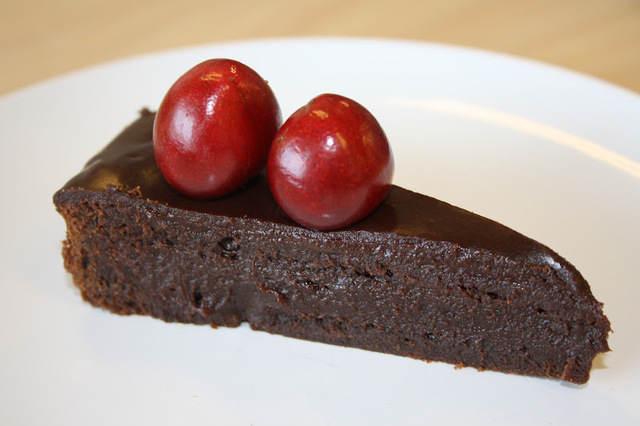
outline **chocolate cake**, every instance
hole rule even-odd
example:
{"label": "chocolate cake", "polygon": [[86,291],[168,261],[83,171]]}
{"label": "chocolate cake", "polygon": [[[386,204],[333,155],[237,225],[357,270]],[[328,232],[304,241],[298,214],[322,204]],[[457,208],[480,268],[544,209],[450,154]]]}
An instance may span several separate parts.
{"label": "chocolate cake", "polygon": [[363,221],[338,231],[324,232],[307,229],[292,222],[272,200],[265,175],[259,175],[234,194],[210,201],[191,200],[172,189],[161,176],[154,159],[151,137],[154,115],[146,111],[53,196],[55,204],[68,226],[63,252],[65,265],[86,302],[119,314],[149,315],[167,321],[235,327],[246,321],[253,329],[315,341],[489,370],[560,379],[576,383],[587,382],[594,356],[609,349],[606,341],[611,326],[585,280],[571,264],[550,249],[498,223],[430,197],[395,186],[377,210]]}

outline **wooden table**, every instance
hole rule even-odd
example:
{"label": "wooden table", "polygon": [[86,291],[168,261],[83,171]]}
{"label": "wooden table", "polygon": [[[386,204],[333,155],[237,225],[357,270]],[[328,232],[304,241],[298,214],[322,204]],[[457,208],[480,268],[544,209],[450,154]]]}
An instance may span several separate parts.
{"label": "wooden table", "polygon": [[367,36],[440,42],[474,47],[511,54],[546,62],[594,76],[640,93],[640,0],[372,0],[314,0],[304,1],[282,0],[261,1],[241,0],[214,1],[210,0],[56,0],[0,0],[0,65],[0,95],[33,83],[76,69],[133,55],[197,44],[266,37],[321,36]]}

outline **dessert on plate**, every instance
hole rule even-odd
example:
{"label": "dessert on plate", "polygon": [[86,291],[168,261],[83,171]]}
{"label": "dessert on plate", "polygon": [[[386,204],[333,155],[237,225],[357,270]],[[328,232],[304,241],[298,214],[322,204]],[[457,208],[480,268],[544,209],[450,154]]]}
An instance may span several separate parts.
{"label": "dessert on plate", "polygon": [[[610,325],[584,278],[570,263],[549,248],[501,224],[430,197],[388,184],[390,153],[376,174],[374,201],[372,210],[359,204],[349,221],[329,220],[327,211],[314,218],[314,198],[306,192],[303,198],[284,190],[293,172],[285,170],[282,155],[260,153],[265,169],[258,166],[213,197],[187,194],[171,185],[158,164],[157,132],[159,124],[156,114],[146,110],[54,195],[55,206],[67,223],[67,237],[63,247],[64,263],[86,302],[118,314],[148,315],[166,321],[234,327],[247,322],[253,329],[302,339],[508,373],[555,378],[576,383],[587,382],[595,355],[609,350],[607,342]],[[307,118],[299,118],[271,128],[281,152]],[[349,99],[321,97],[323,101],[349,103]],[[349,206],[340,205],[333,213],[344,216]],[[321,115],[309,105],[305,117]],[[343,178],[343,186],[349,187],[350,178]],[[326,103],[321,111],[333,111]],[[323,176],[313,175],[315,184]]]}

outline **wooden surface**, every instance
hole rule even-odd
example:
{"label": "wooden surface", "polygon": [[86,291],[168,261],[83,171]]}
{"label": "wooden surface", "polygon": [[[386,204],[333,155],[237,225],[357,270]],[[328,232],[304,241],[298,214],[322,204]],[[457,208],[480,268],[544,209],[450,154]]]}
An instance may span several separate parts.
{"label": "wooden surface", "polygon": [[587,74],[640,93],[640,0],[388,0],[384,1],[314,0],[304,1],[282,0],[257,1],[245,0],[126,0],[0,0],[0,95],[69,71],[133,55],[198,44],[267,37],[321,36],[366,36],[439,42],[487,49],[542,61]]}

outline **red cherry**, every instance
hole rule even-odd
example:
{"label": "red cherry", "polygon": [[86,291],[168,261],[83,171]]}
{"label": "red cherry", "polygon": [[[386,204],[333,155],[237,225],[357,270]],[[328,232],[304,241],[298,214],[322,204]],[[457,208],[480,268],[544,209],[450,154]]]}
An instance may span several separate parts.
{"label": "red cherry", "polygon": [[269,184],[274,198],[288,216],[303,226],[321,230],[337,229],[354,223],[364,218],[376,209],[390,189],[394,165],[393,157],[385,134],[377,121],[369,111],[353,100],[335,94],[325,94],[317,97],[298,110],[286,121],[277,134],[270,150],[267,166]]}
{"label": "red cherry", "polygon": [[282,122],[280,110],[276,98],[267,83],[254,70],[239,62],[227,59],[213,59],[201,63],[189,70],[174,83],[165,96],[159,108],[154,122],[153,137],[155,157],[161,172],[170,185],[186,195],[197,198],[212,198],[224,195],[238,188],[265,166],[271,142]]}

